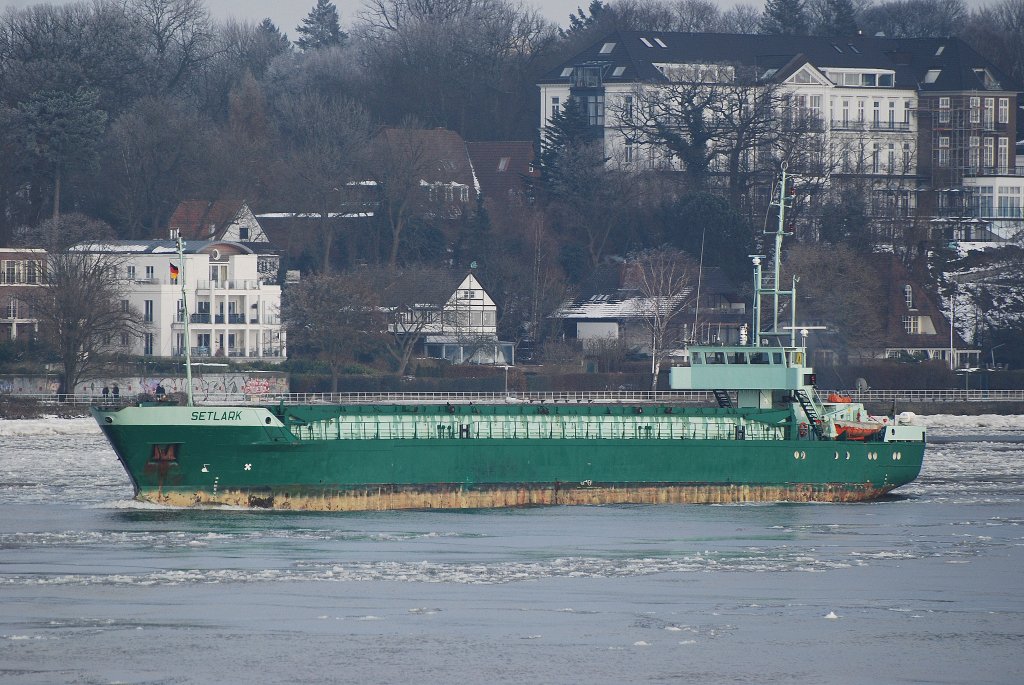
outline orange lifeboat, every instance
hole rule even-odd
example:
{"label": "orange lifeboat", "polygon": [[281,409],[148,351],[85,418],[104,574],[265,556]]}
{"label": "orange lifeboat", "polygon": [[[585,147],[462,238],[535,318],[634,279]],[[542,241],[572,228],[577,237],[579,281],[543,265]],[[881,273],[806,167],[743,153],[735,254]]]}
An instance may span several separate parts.
{"label": "orange lifeboat", "polygon": [[828,398],[828,402],[833,403],[852,403],[852,397],[842,395],[833,392],[829,394]]}
{"label": "orange lifeboat", "polygon": [[861,441],[883,429],[884,425],[879,423],[850,421],[836,421],[834,424],[838,439],[857,441]]}

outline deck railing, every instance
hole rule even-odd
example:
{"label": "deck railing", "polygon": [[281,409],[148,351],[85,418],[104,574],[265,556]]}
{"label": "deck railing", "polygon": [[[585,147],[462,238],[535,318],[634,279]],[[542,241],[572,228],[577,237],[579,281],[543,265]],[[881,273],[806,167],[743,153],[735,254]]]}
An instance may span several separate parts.
{"label": "deck railing", "polygon": [[[283,402],[287,404],[400,404],[423,403],[435,404],[504,403],[587,404],[715,404],[714,394],[709,391],[656,391],[518,392],[407,392],[294,393],[247,394],[243,393],[203,393],[197,389],[194,401],[207,405],[268,405]],[[855,402],[888,403],[941,403],[964,402],[1024,402],[1024,390],[874,390],[862,391],[840,390],[819,390],[819,396],[824,399],[834,392],[849,397]],[[123,390],[118,398],[98,394],[3,394],[7,398],[48,403],[90,405],[135,403],[140,398],[140,394]]]}

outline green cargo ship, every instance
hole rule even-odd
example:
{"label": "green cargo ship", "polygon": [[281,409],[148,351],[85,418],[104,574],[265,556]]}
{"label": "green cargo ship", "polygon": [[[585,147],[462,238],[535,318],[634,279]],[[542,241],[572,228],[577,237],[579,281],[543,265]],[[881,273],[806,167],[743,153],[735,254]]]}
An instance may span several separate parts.
{"label": "green cargo ship", "polygon": [[[784,211],[779,212],[773,273],[762,274],[760,258],[755,258],[754,307],[749,345],[689,347],[690,365],[670,369],[670,386],[681,393],[653,393],[642,402],[628,396],[577,396],[568,400],[526,395],[495,402],[467,396],[443,402],[409,399],[374,403],[338,402],[219,407],[173,406],[157,403],[119,408],[95,407],[93,413],[131,479],[137,499],[178,506],[219,505],[306,510],[371,510],[428,508],[467,508],[567,504],[857,501],[876,498],[918,477],[926,445],[924,428],[868,416],[863,406],[841,397],[819,398],[812,369],[806,365],[806,346],[796,342],[795,287],[783,291],[778,285]],[[695,390],[713,391],[717,406],[693,407],[682,402]],[[780,302],[789,302],[790,326],[780,325]],[[786,207],[786,181],[783,173],[779,204]]]}

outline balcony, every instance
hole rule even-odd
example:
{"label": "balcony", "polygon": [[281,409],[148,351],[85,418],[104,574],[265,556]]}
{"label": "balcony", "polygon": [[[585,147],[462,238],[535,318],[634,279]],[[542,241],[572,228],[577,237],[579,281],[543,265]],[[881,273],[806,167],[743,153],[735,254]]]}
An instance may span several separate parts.
{"label": "balcony", "polygon": [[198,281],[197,286],[197,290],[261,290],[262,283],[258,280],[237,280],[215,281],[204,280],[206,281]]}
{"label": "balcony", "polygon": [[831,120],[831,130],[869,131],[881,131],[910,132],[911,128],[910,123],[906,122],[897,122],[879,121],[875,122],[851,120],[844,121],[840,120]]}
{"label": "balcony", "polygon": [[190,315],[189,319],[191,323],[202,323],[207,324],[211,323],[211,313],[196,313]]}

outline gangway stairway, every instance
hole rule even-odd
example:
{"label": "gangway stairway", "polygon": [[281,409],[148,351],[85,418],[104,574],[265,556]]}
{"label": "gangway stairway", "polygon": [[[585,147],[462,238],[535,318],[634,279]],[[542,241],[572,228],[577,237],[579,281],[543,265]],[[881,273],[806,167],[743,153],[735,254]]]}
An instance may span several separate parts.
{"label": "gangway stairway", "polygon": [[731,408],[733,405],[729,392],[725,390],[713,390],[713,393],[720,407],[725,408]]}
{"label": "gangway stairway", "polygon": [[823,436],[823,432],[819,415],[813,403],[807,393],[803,389],[793,392],[807,418],[811,428],[820,440]]}

